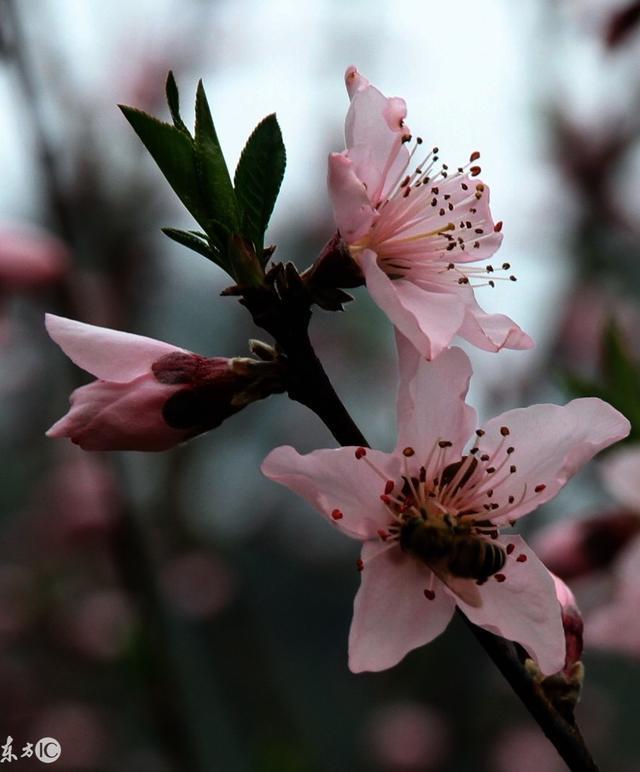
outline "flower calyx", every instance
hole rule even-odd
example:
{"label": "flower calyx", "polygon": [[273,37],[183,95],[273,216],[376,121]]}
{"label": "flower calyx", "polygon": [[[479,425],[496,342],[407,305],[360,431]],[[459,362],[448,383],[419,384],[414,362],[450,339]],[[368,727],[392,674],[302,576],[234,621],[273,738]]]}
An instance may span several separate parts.
{"label": "flower calyx", "polygon": [[301,277],[314,303],[325,310],[334,311],[343,310],[344,304],[354,299],[344,288],[355,288],[365,284],[364,276],[357,262],[353,258],[347,244],[343,239],[340,233],[336,232],[327,243],[314,263],[303,273]]}

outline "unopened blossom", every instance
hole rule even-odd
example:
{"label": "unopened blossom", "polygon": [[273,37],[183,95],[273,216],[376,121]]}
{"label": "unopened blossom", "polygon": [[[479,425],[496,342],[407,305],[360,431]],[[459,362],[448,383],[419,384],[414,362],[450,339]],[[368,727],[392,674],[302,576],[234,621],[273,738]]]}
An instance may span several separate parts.
{"label": "unopened blossom", "polygon": [[347,69],[345,78],[350,100],[345,126],[347,150],[329,155],[328,182],[337,228],[361,271],[371,296],[398,329],[428,360],[437,357],[458,334],[483,350],[497,351],[502,348],[527,349],[534,343],[508,316],[485,313],[475,300],[474,287],[495,285],[496,280],[515,280],[508,263],[485,264],[502,243],[501,223],[494,222],[489,207],[489,188],[479,180],[478,152],[472,153],[468,165],[454,169],[438,164],[438,147],[425,152],[422,138],[413,138],[404,121],[407,112],[404,99],[386,97],[353,67]]}
{"label": "unopened blossom", "polygon": [[355,600],[349,643],[349,663],[352,671],[377,671],[393,666],[413,649],[431,641],[447,627],[457,605],[471,622],[522,645],[545,676],[563,669],[566,651],[561,611],[552,576],[521,537],[504,530],[554,496],[580,467],[598,451],[628,434],[630,424],[620,413],[599,399],[577,399],[565,406],[541,405],[506,412],[477,428],[476,412],[464,402],[472,370],[467,356],[458,348],[447,350],[431,364],[418,356],[412,346],[399,336],[400,384],[398,403],[398,442],[393,453],[354,447],[320,450],[302,456],[291,447],[276,448],[261,466],[266,476],[292,489],[319,510],[335,528],[364,543],[358,564],[362,582]]}
{"label": "unopened blossom", "polygon": [[86,450],[123,450],[162,451],[217,425],[251,401],[269,393],[270,389],[260,392],[258,378],[248,373],[252,360],[203,357],[170,344],[146,337],[95,326],[48,314],[45,322],[50,336],[74,362],[98,379],[75,390],[70,397],[71,409],[47,431],[48,437],[67,437]]}
{"label": "unopened blossom", "polygon": [[43,286],[60,280],[68,270],[70,263],[70,254],[65,244],[53,234],[33,226],[12,223],[0,225],[0,290],[22,291]]}

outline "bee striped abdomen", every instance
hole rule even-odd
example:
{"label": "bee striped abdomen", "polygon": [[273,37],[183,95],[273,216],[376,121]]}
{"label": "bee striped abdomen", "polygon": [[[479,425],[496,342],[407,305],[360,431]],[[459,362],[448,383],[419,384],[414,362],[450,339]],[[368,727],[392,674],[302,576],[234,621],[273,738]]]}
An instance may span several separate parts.
{"label": "bee striped abdomen", "polygon": [[502,546],[474,537],[463,537],[458,539],[453,543],[448,566],[452,574],[462,578],[472,578],[480,581],[484,581],[502,569],[506,561],[506,554]]}

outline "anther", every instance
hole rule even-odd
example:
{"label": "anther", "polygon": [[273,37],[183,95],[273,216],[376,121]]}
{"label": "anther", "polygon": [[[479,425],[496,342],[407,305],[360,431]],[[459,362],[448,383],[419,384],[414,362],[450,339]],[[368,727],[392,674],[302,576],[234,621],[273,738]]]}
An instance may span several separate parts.
{"label": "anther", "polygon": [[447,448],[452,446],[452,442],[446,440],[442,440],[438,442],[438,446],[441,448]]}
{"label": "anther", "polygon": [[356,562],[356,567],[359,572],[360,572],[363,570],[364,566],[362,559],[358,559]]}
{"label": "anther", "polygon": [[517,562],[522,563],[526,562],[527,560],[527,555],[523,553],[524,554],[520,554],[516,559]]}
{"label": "anther", "polygon": [[480,157],[480,152],[478,151],[473,151],[470,156],[469,161],[473,162],[479,159]]}
{"label": "anther", "polygon": [[481,461],[485,462],[489,460],[490,456],[487,454],[482,454],[480,458],[481,460]]}
{"label": "anther", "polygon": [[343,513],[338,509],[334,509],[331,513],[331,518],[336,521],[342,519],[343,517]]}
{"label": "anther", "polygon": [[517,281],[517,277],[513,275],[510,275],[509,278],[510,281],[515,282]]}
{"label": "anther", "polygon": [[380,499],[384,504],[389,505],[391,502],[391,500],[389,496],[385,494],[381,494],[383,495],[380,495]]}
{"label": "anther", "polygon": [[515,497],[512,495],[511,494],[508,498],[508,502],[509,504],[513,504],[515,500]]}
{"label": "anther", "polygon": [[496,573],[494,576],[495,580],[500,583],[505,581],[506,580],[506,576],[504,574],[500,573]]}
{"label": "anther", "polygon": [[492,474],[495,473],[496,469],[495,467],[491,466],[492,467],[487,467],[486,471],[488,474]]}
{"label": "anther", "polygon": [[509,555],[513,553],[515,549],[515,545],[512,543],[511,543],[507,545],[506,549],[506,553]]}
{"label": "anther", "polygon": [[389,494],[392,492],[395,485],[394,481],[390,480],[386,482],[384,492],[385,494]]}
{"label": "anther", "polygon": [[515,450],[516,449],[512,446],[511,446],[506,449],[506,453],[509,455],[511,455]]}
{"label": "anther", "polygon": [[517,468],[516,465],[511,465],[510,468],[510,472],[511,474],[515,474],[517,472]]}
{"label": "anther", "polygon": [[534,492],[538,493],[543,491],[546,489],[546,485],[544,484],[539,484],[534,488]]}
{"label": "anther", "polygon": [[509,270],[511,266],[510,267],[510,263],[506,262],[502,264],[502,269],[505,270]]}
{"label": "anther", "polygon": [[356,449],[355,454],[356,459],[360,460],[361,459],[365,456],[366,456],[366,449],[362,447],[360,447]]}
{"label": "anther", "polygon": [[405,457],[411,457],[415,454],[415,450],[411,447],[405,447],[402,452]]}
{"label": "anther", "polygon": [[509,428],[505,426],[501,426],[503,427],[500,427],[500,434],[503,436],[509,436],[510,432]]}
{"label": "anther", "polygon": [[435,599],[435,593],[434,591],[429,589],[424,589],[424,594],[427,599],[431,601]]}
{"label": "anther", "polygon": [[503,227],[503,223],[502,221],[498,221],[494,226],[493,230],[497,233],[501,231]]}
{"label": "anther", "polygon": [[485,432],[485,431],[481,429],[477,429],[475,432],[475,434],[479,437],[480,437],[484,436]]}
{"label": "anther", "polygon": [[378,529],[377,533],[379,537],[382,541],[387,541],[388,537],[389,539],[389,534],[383,529]]}

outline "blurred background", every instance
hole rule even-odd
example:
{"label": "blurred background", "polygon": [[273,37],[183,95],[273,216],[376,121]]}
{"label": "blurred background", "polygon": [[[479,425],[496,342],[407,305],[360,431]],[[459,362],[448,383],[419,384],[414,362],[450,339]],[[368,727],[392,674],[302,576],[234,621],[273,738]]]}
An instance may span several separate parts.
{"label": "blurred background", "polygon": [[[117,108],[123,102],[165,118],[164,81],[170,67],[180,82],[184,116],[190,116],[197,79],[203,77],[228,166],[233,169],[248,134],[262,117],[275,110],[283,131],[289,163],[266,243],[278,244],[277,256],[307,268],[334,230],[324,180],[327,153],[342,148],[347,99],[342,78],[346,66],[353,63],[386,94],[406,97],[409,126],[456,166],[474,150],[482,150],[483,179],[491,188],[493,214],[505,222],[502,256],[511,262],[520,281],[478,291],[482,306],[509,314],[538,341],[534,352],[471,353],[476,372],[471,398],[483,416],[524,404],[598,393],[616,404],[635,424],[628,453],[640,432],[640,66],[640,4],[631,0],[457,0],[451,3],[221,0],[36,0],[0,0],[0,104],[2,108],[0,211],[0,746],[12,736],[15,753],[44,735],[58,739],[64,749],[56,769],[132,772],[555,772],[564,766],[464,627],[454,622],[440,638],[387,673],[354,676],[347,671],[347,636],[358,573],[353,569],[359,546],[342,538],[292,494],[260,476],[259,464],[270,449],[284,443],[305,451],[334,444],[316,417],[280,395],[250,406],[218,429],[168,453],[88,454],[63,440],[45,440],[44,431],[67,410],[69,391],[90,378],[70,364],[44,333],[44,311],[155,337],[208,356],[244,355],[256,329],[235,299],[218,297],[231,280],[218,268],[163,237],[160,226],[193,226]],[[527,534],[575,591],[586,619],[585,656],[587,679],[577,718],[603,771],[630,772],[640,768],[637,712],[640,689],[640,550],[640,506],[603,481],[595,462],[555,500],[527,520]],[[392,329],[362,289],[343,314],[315,313],[311,330],[320,358],[372,446],[393,447],[395,382]],[[629,463],[622,483],[640,480],[640,464]],[[40,762],[19,757],[16,769],[38,769]]]}

